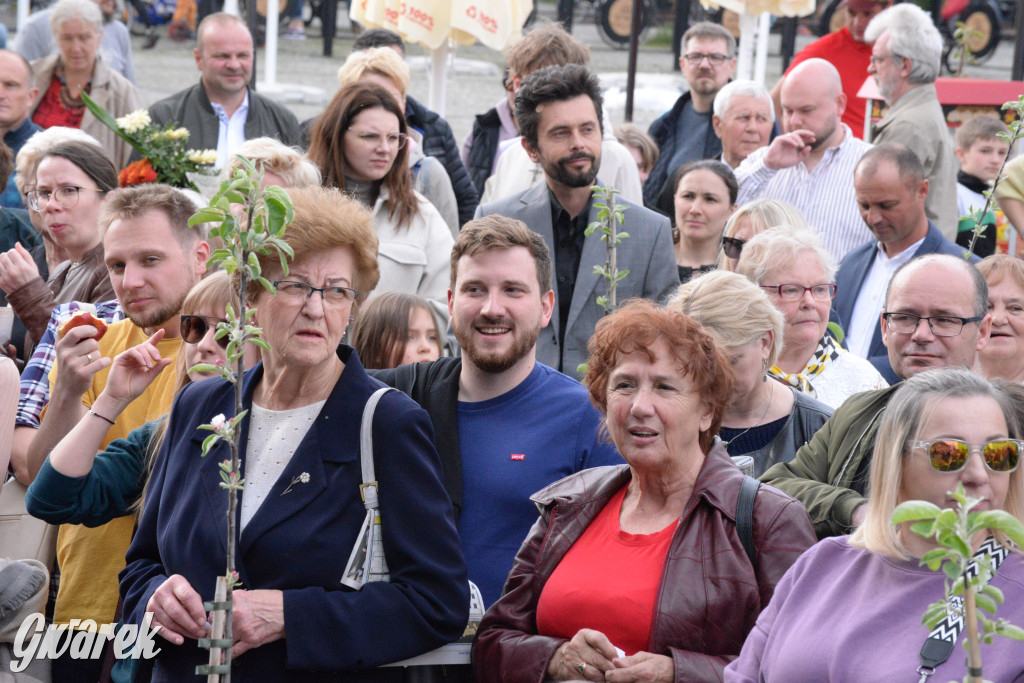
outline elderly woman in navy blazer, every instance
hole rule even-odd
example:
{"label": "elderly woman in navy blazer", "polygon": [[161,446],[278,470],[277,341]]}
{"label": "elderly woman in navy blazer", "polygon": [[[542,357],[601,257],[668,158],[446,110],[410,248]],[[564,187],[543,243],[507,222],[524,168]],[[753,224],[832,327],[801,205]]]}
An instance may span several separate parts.
{"label": "elderly woman in navy blazer", "polygon": [[[276,295],[254,287],[248,293],[270,349],[245,377],[241,451],[245,484],[240,503],[237,566],[241,585],[235,592],[233,681],[401,681],[402,669],[374,667],[426,652],[460,636],[468,618],[468,585],[450,504],[443,487],[428,415],[401,392],[386,393],[376,408],[372,429],[385,552],[391,582],[372,582],[353,592],[339,582],[365,516],[360,490],[359,427],[366,399],[382,385],[366,375],[353,349],[340,343],[356,302],[362,300],[377,283],[376,244],[370,213],[335,189],[289,190],[297,215],[284,236],[296,253],[286,277],[274,260],[263,259],[263,274],[278,285]],[[157,459],[145,506],[120,579],[126,622],[139,623],[151,611],[164,639],[154,664],[153,681],[193,680],[196,665],[207,659],[195,640],[209,635],[203,601],[212,599],[216,577],[225,571],[227,494],[220,486],[219,462],[229,457],[226,443],[202,458],[200,444],[209,433],[196,428],[218,414],[233,415],[233,387],[220,379],[197,383],[180,394],[171,413],[168,439]]]}

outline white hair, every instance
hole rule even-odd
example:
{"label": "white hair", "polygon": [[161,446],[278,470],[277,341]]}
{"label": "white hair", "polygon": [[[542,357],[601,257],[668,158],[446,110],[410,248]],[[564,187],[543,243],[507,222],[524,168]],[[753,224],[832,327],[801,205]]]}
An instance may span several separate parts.
{"label": "white hair", "polygon": [[820,238],[814,230],[782,225],[760,232],[749,240],[744,246],[736,267],[736,272],[747,277],[756,284],[761,285],[770,271],[794,263],[797,255],[808,251],[815,255],[827,281],[832,282],[836,271],[835,263],[828,251],[823,248]]}
{"label": "white hair", "polygon": [[89,0],[61,0],[52,7],[49,19],[50,26],[53,33],[57,34],[63,24],[68,21],[79,19],[93,25],[97,35],[102,35],[104,28],[102,11],[96,2]]}
{"label": "white hair", "polygon": [[727,111],[733,96],[749,96],[761,99],[767,102],[771,116],[771,121],[775,121],[774,105],[769,92],[760,84],[753,81],[740,79],[729,82],[719,90],[714,99],[713,110],[714,115],[721,117]]}
{"label": "white hair", "polygon": [[912,3],[901,3],[884,10],[873,18],[865,31],[865,40],[871,44],[887,31],[889,37],[888,49],[895,56],[910,59],[912,63],[912,68],[907,80],[913,84],[925,84],[934,82],[939,74],[943,41],[930,16],[922,9]]}

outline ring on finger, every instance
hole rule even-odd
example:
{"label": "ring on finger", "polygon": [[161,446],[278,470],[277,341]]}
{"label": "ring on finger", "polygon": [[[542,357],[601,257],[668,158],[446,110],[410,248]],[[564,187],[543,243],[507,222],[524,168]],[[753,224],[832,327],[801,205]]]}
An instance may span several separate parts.
{"label": "ring on finger", "polygon": [[86,355],[86,357],[88,362],[90,363],[93,361],[92,352],[91,352]]}
{"label": "ring on finger", "polygon": [[587,666],[587,662],[582,662],[581,664],[577,666],[577,669],[580,674],[583,675],[585,674],[585,670]]}

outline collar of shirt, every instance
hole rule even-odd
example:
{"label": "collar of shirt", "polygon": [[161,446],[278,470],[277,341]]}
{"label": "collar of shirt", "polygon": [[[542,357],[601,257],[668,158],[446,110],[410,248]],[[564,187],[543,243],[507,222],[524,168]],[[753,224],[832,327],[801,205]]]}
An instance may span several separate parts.
{"label": "collar of shirt", "polygon": [[911,259],[916,253],[922,244],[925,238],[920,239],[901,252],[893,257],[888,257],[881,242],[877,242],[875,246],[876,248],[875,261],[888,266],[892,269],[897,268]]}
{"label": "collar of shirt", "polygon": [[582,235],[587,226],[593,199],[593,193],[589,197],[587,203],[577,216],[571,218],[568,212],[560,203],[554,193],[549,186],[548,191],[552,215],[552,226],[556,236],[561,235],[563,230],[568,230],[567,237],[578,238],[582,243]]}

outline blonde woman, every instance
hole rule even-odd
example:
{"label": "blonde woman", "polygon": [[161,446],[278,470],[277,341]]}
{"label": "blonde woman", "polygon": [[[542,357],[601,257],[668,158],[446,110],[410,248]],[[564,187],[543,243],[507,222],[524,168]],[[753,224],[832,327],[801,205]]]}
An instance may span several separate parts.
{"label": "blonde woman", "polygon": [[988,311],[992,318],[992,327],[988,342],[977,355],[982,375],[988,378],[1000,378],[1019,383],[1024,382],[1024,261],[1005,254],[987,256],[977,266],[988,285]]}
{"label": "blonde woman", "polygon": [[785,201],[773,199],[757,199],[742,205],[730,217],[723,232],[722,249],[719,256],[718,269],[735,271],[737,262],[744,246],[753,236],[770,228],[783,225],[810,229],[799,209]]}
{"label": "blonde woman", "polygon": [[769,379],[768,369],[776,363],[782,344],[783,318],[760,289],[739,274],[717,271],[696,278],[681,286],[666,306],[692,317],[711,335],[729,358],[736,377],[731,399],[726,405],[718,435],[731,456],[747,455],[754,460],[754,472],[757,477],[773,464],[792,460],[796,453],[828,419],[832,412],[830,407],[792,388]]}
{"label": "blonde woman", "polygon": [[270,137],[261,137],[247,140],[236,149],[232,158],[222,175],[226,177],[231,170],[239,166],[237,157],[240,156],[254,163],[257,168],[263,172],[263,186],[276,185],[284,188],[299,187],[316,187],[321,185],[321,177],[319,169],[296,149]]}
{"label": "blonde woman", "polygon": [[[1024,522],[1024,471],[1019,466],[1021,389],[1014,385],[996,385],[965,369],[940,369],[914,375],[895,392],[881,420],[870,470],[871,487],[865,520],[852,536],[829,537],[809,550],[786,573],[744,645],[740,657],[727,668],[724,680],[736,683],[811,680],[847,681],[918,680],[921,649],[930,633],[920,620],[929,605],[944,596],[945,573],[920,566],[919,559],[938,545],[910,531],[908,523],[895,527],[889,522],[896,505],[909,500],[924,500],[945,508],[954,507],[949,493],[962,483],[968,495],[985,499],[984,509],[1004,510]],[[983,530],[973,538],[972,548],[1002,561],[990,583],[1007,597],[998,614],[1015,624],[1024,623],[1024,560],[1019,552],[1009,552]],[[986,680],[1019,681],[1024,677],[1024,663],[1019,642],[1003,637],[981,647]],[[946,661],[934,667],[935,681],[962,680],[966,675],[965,655],[958,643]]]}

